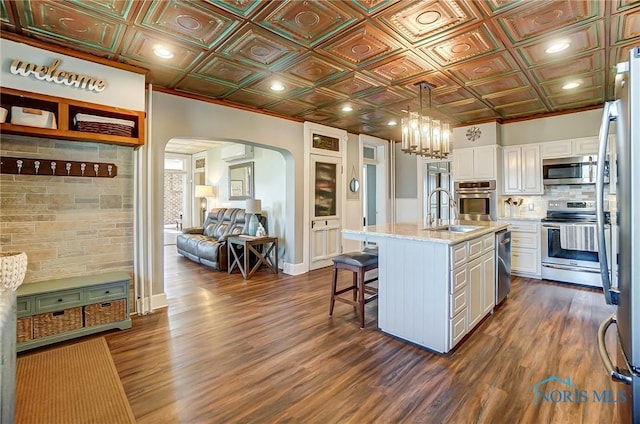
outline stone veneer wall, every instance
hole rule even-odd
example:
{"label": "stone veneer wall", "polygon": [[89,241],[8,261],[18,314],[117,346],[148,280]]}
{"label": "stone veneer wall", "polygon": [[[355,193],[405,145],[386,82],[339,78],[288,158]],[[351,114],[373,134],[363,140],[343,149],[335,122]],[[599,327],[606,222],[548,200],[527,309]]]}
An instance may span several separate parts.
{"label": "stone veneer wall", "polygon": [[7,156],[56,160],[61,165],[57,172],[64,171],[64,160],[88,162],[87,169],[92,169],[91,162],[108,162],[117,164],[117,176],[113,178],[20,175],[0,174],[0,251],[25,251],[28,256],[28,269],[24,284],[45,280],[95,274],[108,271],[133,271],[133,193],[134,189],[133,172],[134,153],[132,148],[87,142],[62,141],[2,134],[0,141],[0,155]]}

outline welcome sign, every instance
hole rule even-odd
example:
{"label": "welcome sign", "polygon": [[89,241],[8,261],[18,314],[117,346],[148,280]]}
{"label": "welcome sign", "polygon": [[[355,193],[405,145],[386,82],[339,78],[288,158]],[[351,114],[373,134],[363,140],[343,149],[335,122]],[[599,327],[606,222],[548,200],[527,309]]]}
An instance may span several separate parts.
{"label": "welcome sign", "polygon": [[66,71],[58,69],[63,60],[56,58],[51,61],[49,66],[32,63],[19,59],[15,59],[11,62],[10,69],[11,74],[27,77],[32,76],[39,80],[51,82],[58,84],[84,89],[98,93],[104,91],[107,85],[105,80],[91,76],[73,72]]}

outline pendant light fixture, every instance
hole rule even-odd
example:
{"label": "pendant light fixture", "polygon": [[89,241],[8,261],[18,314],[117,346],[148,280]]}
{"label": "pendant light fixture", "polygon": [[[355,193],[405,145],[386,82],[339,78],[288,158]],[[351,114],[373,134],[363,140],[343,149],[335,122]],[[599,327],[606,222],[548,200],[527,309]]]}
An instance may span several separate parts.
{"label": "pendant light fixture", "polygon": [[414,85],[419,86],[420,104],[420,108],[418,112],[407,111],[407,116],[403,118],[401,122],[402,132],[402,151],[406,153],[419,155],[428,158],[445,159],[451,152],[451,147],[450,143],[451,133],[450,125],[428,115],[423,115],[423,90],[427,90],[429,97],[429,108],[428,112],[431,113],[431,91],[435,86],[425,81],[420,81]]}

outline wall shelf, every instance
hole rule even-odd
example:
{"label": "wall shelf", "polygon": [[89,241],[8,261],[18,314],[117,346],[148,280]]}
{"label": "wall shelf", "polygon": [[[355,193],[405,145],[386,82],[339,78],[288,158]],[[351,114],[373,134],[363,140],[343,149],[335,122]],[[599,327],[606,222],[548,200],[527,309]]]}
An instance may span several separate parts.
{"label": "wall shelf", "polygon": [[[1,87],[0,102],[9,112],[6,123],[0,123],[0,132],[10,134],[78,141],[83,141],[112,144],[137,148],[144,144],[145,112],[129,110],[40,94]],[[132,137],[79,131],[74,128],[73,120],[77,113],[89,114],[107,118],[115,118],[129,120],[134,122]],[[17,106],[42,110],[52,112],[55,117],[57,129],[11,124],[11,106]]]}

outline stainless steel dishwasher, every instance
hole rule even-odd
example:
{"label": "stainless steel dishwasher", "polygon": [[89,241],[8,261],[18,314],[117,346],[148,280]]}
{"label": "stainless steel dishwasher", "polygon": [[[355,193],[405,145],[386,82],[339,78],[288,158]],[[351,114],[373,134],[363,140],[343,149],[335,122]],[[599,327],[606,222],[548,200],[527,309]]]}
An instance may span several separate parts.
{"label": "stainless steel dishwasher", "polygon": [[497,258],[496,259],[496,297],[495,301],[496,305],[500,304],[507,296],[509,294],[511,285],[511,232],[508,230],[503,230],[496,233]]}

